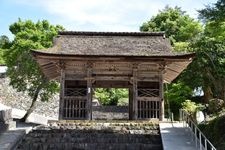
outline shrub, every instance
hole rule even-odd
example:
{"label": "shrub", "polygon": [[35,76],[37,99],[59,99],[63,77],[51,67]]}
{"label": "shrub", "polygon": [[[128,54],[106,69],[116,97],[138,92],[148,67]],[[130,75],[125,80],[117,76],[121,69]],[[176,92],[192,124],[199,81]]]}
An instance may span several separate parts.
{"label": "shrub", "polygon": [[177,120],[179,117],[179,109],[183,107],[182,106],[181,103],[185,101],[187,99],[191,98],[193,94],[192,89],[184,84],[185,83],[179,82],[177,83],[173,83],[168,85],[168,89],[166,89],[165,94],[165,98],[168,100],[169,104],[166,104],[165,107],[166,109],[170,104],[170,108],[174,115],[174,119]]}
{"label": "shrub", "polygon": [[185,102],[181,103],[182,107],[182,109],[183,109],[189,113],[189,114],[193,115],[196,111],[198,107],[198,105],[194,102],[193,102],[190,100],[185,100]]}
{"label": "shrub", "polygon": [[128,98],[121,98],[118,100],[118,104],[116,105],[121,106],[128,106],[129,102]]}

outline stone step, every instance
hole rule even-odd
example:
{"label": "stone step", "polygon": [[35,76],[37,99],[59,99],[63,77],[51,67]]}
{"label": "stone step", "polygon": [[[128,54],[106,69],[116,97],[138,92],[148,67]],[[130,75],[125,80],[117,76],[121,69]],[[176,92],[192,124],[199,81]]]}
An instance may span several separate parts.
{"label": "stone step", "polygon": [[152,144],[134,143],[125,143],[121,144],[116,143],[112,144],[105,143],[69,143],[63,142],[65,143],[56,143],[52,144],[44,143],[46,144],[41,143],[25,144],[24,144],[17,148],[17,149],[30,150],[30,149],[35,150],[60,150],[64,149],[65,150],[162,150],[162,146],[157,144]]}
{"label": "stone step", "polygon": [[75,130],[75,129],[79,130],[83,130],[85,129],[90,130],[88,129],[97,130],[102,130],[106,129],[117,130],[127,129],[128,130],[159,130],[159,127],[156,125],[152,125],[146,124],[148,125],[138,124],[130,124],[132,125],[126,124],[58,124],[60,125],[54,124],[56,125],[43,126],[39,126],[38,128],[39,130],[60,129],[71,129]]}
{"label": "stone step", "polygon": [[98,134],[96,135],[103,133],[113,133],[128,134],[128,133],[131,134],[138,134],[147,135],[145,134],[158,135],[159,133],[159,131],[157,130],[130,130],[126,129],[116,130],[107,129],[95,130],[90,129],[78,130],[70,130],[72,129],[68,130],[69,129],[63,130],[57,130],[53,129],[55,130],[33,130],[33,132],[32,133],[37,135],[41,134],[45,135],[46,134],[75,134],[83,133],[90,134]]}
{"label": "stone step", "polygon": [[81,122],[73,122],[66,123],[58,122],[52,123],[47,126],[38,126],[23,139],[18,148],[24,150],[32,149],[49,150],[68,149],[68,150],[72,149],[76,150],[80,149],[85,150],[106,150],[111,149],[126,150],[139,150],[139,149],[143,150],[147,149],[158,150],[162,150],[162,144],[158,124],[155,124],[147,122],[138,123],[132,122],[124,122],[120,123],[116,122],[105,123],[97,121],[98,122],[90,122],[86,121],[79,123]]}
{"label": "stone step", "polygon": [[75,136],[66,135],[63,137],[58,136],[52,137],[48,136],[36,137],[28,136],[23,140],[27,141],[31,141],[35,143],[38,142],[45,142],[49,143],[60,142],[64,142],[81,143],[143,143],[148,144],[152,143],[159,144],[161,143],[161,140],[159,136],[149,135],[147,137],[145,136],[140,136],[122,135],[107,135],[103,134],[100,136],[96,136],[89,134],[81,134],[77,136]]}

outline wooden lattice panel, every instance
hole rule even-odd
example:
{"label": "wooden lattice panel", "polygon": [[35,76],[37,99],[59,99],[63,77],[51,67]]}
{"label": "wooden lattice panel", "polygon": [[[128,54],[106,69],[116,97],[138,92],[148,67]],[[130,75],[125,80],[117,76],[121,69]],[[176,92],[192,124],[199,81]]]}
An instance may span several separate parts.
{"label": "wooden lattice panel", "polygon": [[138,97],[159,97],[159,89],[138,89]]}
{"label": "wooden lattice panel", "polygon": [[65,96],[86,96],[87,93],[87,89],[85,88],[66,88],[65,91]]}
{"label": "wooden lattice panel", "polygon": [[63,118],[66,119],[85,119],[86,117],[86,110],[87,112],[86,105],[86,100],[85,98],[67,97],[65,99],[64,97]]}
{"label": "wooden lattice panel", "polygon": [[159,118],[160,114],[160,106],[161,102],[160,101],[144,100],[145,101],[141,100],[138,100],[138,119],[146,119],[155,118]]}

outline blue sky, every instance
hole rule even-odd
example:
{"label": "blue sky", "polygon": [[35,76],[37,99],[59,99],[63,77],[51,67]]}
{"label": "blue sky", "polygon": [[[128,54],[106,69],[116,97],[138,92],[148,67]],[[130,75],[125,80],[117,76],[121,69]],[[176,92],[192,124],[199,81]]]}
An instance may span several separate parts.
{"label": "blue sky", "polygon": [[12,37],[8,29],[10,24],[14,23],[20,18],[24,20],[26,19],[30,19],[34,21],[46,19],[52,24],[59,24],[63,26],[68,30],[85,31],[138,31],[141,24],[149,19],[155,15],[167,5],[172,6],[179,6],[185,11],[192,17],[197,18],[197,10],[204,8],[206,4],[211,4],[216,2],[216,0],[149,0],[0,0],[0,35],[6,35]]}

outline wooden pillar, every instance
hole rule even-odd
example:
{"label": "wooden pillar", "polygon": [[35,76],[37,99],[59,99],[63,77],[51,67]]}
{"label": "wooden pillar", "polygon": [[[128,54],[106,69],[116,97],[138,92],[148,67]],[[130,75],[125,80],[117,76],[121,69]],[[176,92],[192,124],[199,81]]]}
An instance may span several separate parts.
{"label": "wooden pillar", "polygon": [[162,121],[163,121],[164,117],[164,93],[163,78],[163,70],[165,69],[162,69],[159,73],[159,91],[160,93],[159,94],[161,102],[160,100],[161,103],[160,108],[160,113],[159,120]]}
{"label": "wooden pillar", "polygon": [[134,119],[133,116],[133,88],[131,87],[129,87],[129,120],[133,120]]}
{"label": "wooden pillar", "polygon": [[137,120],[138,116],[138,112],[137,101],[137,95],[138,95],[137,91],[138,93],[137,89],[138,91],[137,84],[137,74],[138,68],[137,70],[137,66],[135,63],[133,70],[133,79],[132,84],[133,82],[132,92],[133,96],[132,94],[133,102],[133,117],[131,117],[135,120]]}
{"label": "wooden pillar", "polygon": [[92,95],[93,91],[92,86],[92,79],[93,81],[92,76],[92,64],[90,63],[88,63],[87,68],[87,112],[86,116],[88,120],[92,120]]}
{"label": "wooden pillar", "polygon": [[61,68],[60,73],[60,95],[59,110],[59,120],[62,120],[63,118],[63,114],[64,100],[65,86],[65,68],[64,63],[60,63],[60,70]]}

